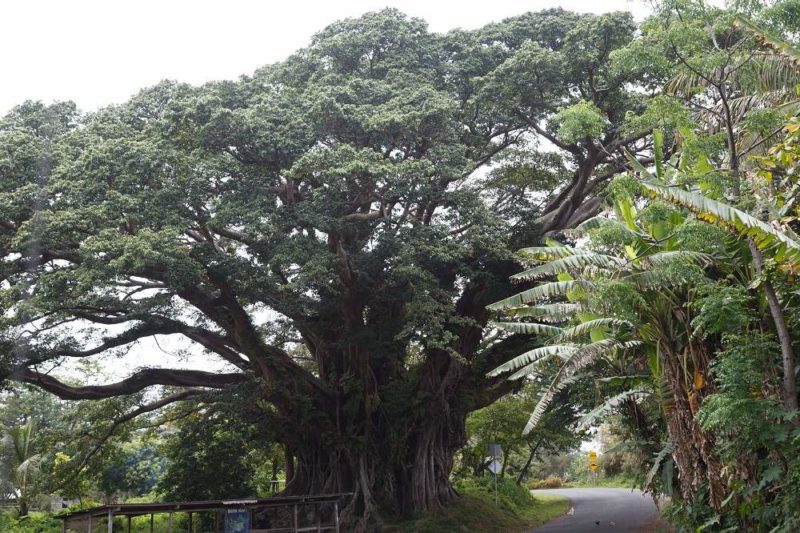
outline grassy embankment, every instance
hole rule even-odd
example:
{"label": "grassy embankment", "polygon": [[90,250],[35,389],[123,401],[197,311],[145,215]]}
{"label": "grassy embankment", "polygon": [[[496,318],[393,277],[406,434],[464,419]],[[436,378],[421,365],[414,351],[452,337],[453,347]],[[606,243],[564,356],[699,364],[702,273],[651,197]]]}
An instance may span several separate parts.
{"label": "grassy embankment", "polygon": [[498,487],[498,502],[496,506],[493,484],[470,481],[457,485],[462,497],[440,511],[394,523],[386,530],[392,533],[420,533],[473,532],[500,533],[525,531],[543,524],[566,513],[569,508],[569,501],[559,496],[539,495],[533,496],[525,487],[518,487],[511,482],[501,483]]}

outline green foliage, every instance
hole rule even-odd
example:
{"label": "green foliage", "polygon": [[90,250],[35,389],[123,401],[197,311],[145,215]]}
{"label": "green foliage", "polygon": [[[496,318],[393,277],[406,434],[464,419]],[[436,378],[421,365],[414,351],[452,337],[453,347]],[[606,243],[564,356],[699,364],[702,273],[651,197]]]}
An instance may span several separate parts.
{"label": "green foliage", "polygon": [[601,137],[608,124],[608,119],[604,117],[600,109],[592,102],[582,100],[577,103],[559,110],[553,117],[553,123],[557,125],[559,135],[566,143],[574,143],[579,141]]}
{"label": "green foliage", "polygon": [[[534,506],[535,500],[526,487],[518,485],[509,479],[501,478],[497,478],[496,490],[498,507],[503,510],[515,515],[521,515]],[[477,478],[467,478],[458,482],[455,486],[458,491],[468,494],[481,493],[494,496],[495,492],[495,481],[493,477],[488,476]]]}
{"label": "green foliage", "polygon": [[469,414],[466,428],[470,443],[460,451],[461,467],[456,470],[456,477],[463,478],[491,477],[488,467],[489,444],[500,444],[503,452],[501,478],[514,480],[518,485],[522,485],[539,459],[547,454],[567,452],[577,447],[584,436],[575,426],[578,415],[574,406],[580,402],[574,397],[571,402],[565,397],[561,399],[561,408],[552,410],[535,431],[523,435],[527,414],[533,407],[536,398],[531,387],[520,393],[508,395],[490,406]]}
{"label": "green foliage", "polygon": [[[0,377],[36,384],[69,399],[106,399],[67,407],[18,388],[3,392],[2,492],[21,491],[23,504],[36,492],[143,494],[152,490],[167,457],[166,475],[156,485],[166,499],[229,498],[262,494],[281,469],[277,441],[299,463],[329,452],[330,470],[305,469],[389,507],[409,508],[397,472],[428,452],[438,469],[450,469],[449,452],[467,428],[470,440],[461,457],[461,489],[474,495],[475,509],[460,508],[472,521],[486,505],[485,447],[499,441],[506,449],[496,526],[512,524],[535,505],[519,484],[540,454],[574,448],[580,429],[602,419],[617,419],[647,489],[673,497],[672,515],[686,528],[796,529],[799,479],[796,420],[781,402],[800,325],[795,277],[800,271],[800,121],[784,117],[797,115],[798,51],[786,37],[796,37],[800,23],[797,1],[735,1],[725,8],[693,0],[662,1],[638,28],[629,13],[581,14],[555,9],[515,17],[471,31],[431,34],[424,22],[391,9],[333,23],[293,56],[236,81],[193,86],[165,81],[116,106],[82,116],[71,103],[24,103],[0,120]],[[174,335],[230,366],[227,374],[145,368],[119,383],[84,387],[58,371],[64,360],[122,357],[135,342],[159,335]],[[155,436],[142,428],[163,422],[158,406],[183,401],[166,433]],[[414,443],[436,422],[438,441],[422,451]],[[369,467],[368,488],[350,463]],[[609,477],[629,474],[609,457]],[[515,247],[526,270],[513,276]],[[0,529],[29,526],[6,517]],[[345,450],[357,460],[337,464]],[[779,353],[789,366],[782,380]],[[541,244],[543,234],[564,239]]]}
{"label": "green foliage", "polygon": [[533,480],[527,484],[528,489],[532,490],[541,489],[553,489],[562,488],[566,486],[565,482],[562,478],[555,476],[549,476],[545,479]]}
{"label": "green foliage", "polygon": [[[142,495],[150,493],[164,474],[166,458],[160,455],[157,449],[157,442],[151,439],[139,439],[123,444],[111,452],[98,482],[98,487],[105,495],[112,495],[120,493]],[[180,432],[174,438],[181,439],[186,437]],[[171,442],[168,446],[172,446]]]}
{"label": "green foliage", "polygon": [[47,513],[35,512],[23,517],[17,517],[16,513],[12,511],[0,512],[0,530],[17,533],[60,533],[62,529],[61,521],[53,517]]}
{"label": "green foliage", "polygon": [[183,421],[174,437],[163,444],[163,453],[167,463],[166,470],[157,485],[157,489],[167,501],[224,499],[251,497],[256,495],[253,465],[247,460],[252,448],[250,437],[241,425],[217,413],[213,413],[208,416],[197,415]]}
{"label": "green foliage", "polygon": [[728,459],[734,459],[741,450],[780,446],[788,440],[791,425],[782,422],[786,415],[774,395],[774,391],[779,385],[774,376],[771,380],[765,378],[777,364],[779,349],[774,339],[740,335],[725,338],[726,350],[720,353],[712,368],[720,392],[708,398],[698,413],[698,419],[704,427],[714,431],[718,438],[726,440],[718,444]]}

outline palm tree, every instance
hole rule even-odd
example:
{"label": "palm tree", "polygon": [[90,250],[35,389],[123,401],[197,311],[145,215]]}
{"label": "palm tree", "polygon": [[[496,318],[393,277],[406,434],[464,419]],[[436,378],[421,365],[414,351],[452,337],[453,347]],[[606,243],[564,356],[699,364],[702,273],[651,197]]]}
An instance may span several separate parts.
{"label": "palm tree", "polygon": [[35,443],[36,429],[33,421],[29,419],[27,423],[10,428],[3,436],[2,442],[5,454],[9,464],[9,479],[17,494],[20,516],[28,515],[28,508],[34,479],[38,472],[41,461],[41,455],[35,452]]}

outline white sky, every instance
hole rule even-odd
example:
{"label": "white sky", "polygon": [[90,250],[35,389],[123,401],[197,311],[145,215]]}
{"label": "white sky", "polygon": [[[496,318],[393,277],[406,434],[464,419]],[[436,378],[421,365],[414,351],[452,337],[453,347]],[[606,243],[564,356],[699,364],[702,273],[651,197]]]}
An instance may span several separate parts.
{"label": "white sky", "polygon": [[643,0],[464,0],[460,1],[422,0],[299,0],[279,1],[260,0],[9,0],[0,2],[0,51],[0,115],[25,100],[73,100],[85,111],[125,100],[140,89],[167,78],[196,84],[219,79],[232,79],[252,72],[262,65],[281,60],[308,43],[312,35],[334,21],[391,6],[428,21],[431,31],[444,32],[457,27],[473,28],[514,15],[556,6],[575,11],[596,11],[630,10],[641,20],[649,10]]}
{"label": "white sky", "polygon": [[[648,13],[647,3],[641,0],[481,0],[446,1],[428,0],[339,0],[321,1],[295,0],[277,2],[249,0],[68,0],[0,0],[0,77],[0,115],[27,99],[44,101],[73,100],[85,112],[109,104],[122,102],[141,89],[168,78],[195,84],[252,73],[257,67],[283,59],[308,43],[312,35],[334,21],[391,6],[428,21],[431,31],[444,32],[458,27],[470,29],[522,13],[556,6],[583,12],[632,11],[638,20]],[[126,357],[99,356],[105,371],[120,379],[138,366],[151,366],[220,369],[225,365],[204,355],[179,355],[188,344],[177,336],[159,337],[158,342],[151,338],[132,345]]]}

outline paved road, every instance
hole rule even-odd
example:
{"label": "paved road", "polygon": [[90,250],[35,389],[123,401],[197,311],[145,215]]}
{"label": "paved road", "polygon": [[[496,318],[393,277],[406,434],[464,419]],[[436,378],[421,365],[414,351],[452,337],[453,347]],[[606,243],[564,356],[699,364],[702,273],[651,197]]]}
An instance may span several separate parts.
{"label": "paved road", "polygon": [[575,488],[573,489],[551,489],[534,491],[534,494],[540,493],[562,496],[570,500],[571,508],[569,513],[536,529],[532,533],[569,532],[641,532],[654,531],[658,518],[657,509],[651,497],[637,490],[609,488]]}

